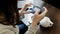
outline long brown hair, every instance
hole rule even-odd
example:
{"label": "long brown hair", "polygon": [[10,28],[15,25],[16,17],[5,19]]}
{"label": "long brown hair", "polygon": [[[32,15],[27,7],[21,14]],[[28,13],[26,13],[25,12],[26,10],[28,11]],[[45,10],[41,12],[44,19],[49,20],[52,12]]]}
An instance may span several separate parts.
{"label": "long brown hair", "polygon": [[[4,13],[6,21],[5,19],[5,21],[9,24],[14,26],[15,24],[14,20],[16,20],[16,23],[20,22],[19,21],[19,14],[17,8],[17,0],[0,0],[0,9],[1,11],[0,12]],[[15,12],[16,15],[14,15]],[[13,18],[17,17],[16,18],[16,19]]]}

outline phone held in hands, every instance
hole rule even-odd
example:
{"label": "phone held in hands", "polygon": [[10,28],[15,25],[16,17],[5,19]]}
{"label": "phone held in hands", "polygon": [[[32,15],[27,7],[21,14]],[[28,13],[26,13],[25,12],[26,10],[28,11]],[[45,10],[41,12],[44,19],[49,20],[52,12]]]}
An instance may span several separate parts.
{"label": "phone held in hands", "polygon": [[40,12],[38,13],[42,13],[44,10],[43,5],[44,7],[44,2],[41,0],[36,1],[38,0],[34,0],[32,4],[32,5],[27,8],[27,11],[34,14],[36,10],[37,11],[39,8]]}

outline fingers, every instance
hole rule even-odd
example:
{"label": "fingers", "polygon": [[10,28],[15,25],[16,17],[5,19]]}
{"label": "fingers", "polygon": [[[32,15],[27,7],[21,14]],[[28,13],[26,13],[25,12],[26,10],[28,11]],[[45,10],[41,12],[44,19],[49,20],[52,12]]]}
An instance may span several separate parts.
{"label": "fingers", "polygon": [[29,14],[31,13],[26,11],[24,12],[22,13],[24,14]]}
{"label": "fingers", "polygon": [[29,6],[33,4],[31,3],[29,3],[24,5]]}
{"label": "fingers", "polygon": [[26,11],[27,7],[33,4],[31,3],[27,4],[25,4],[25,5],[22,9],[22,11]]}
{"label": "fingers", "polygon": [[47,12],[48,11],[46,7],[42,7],[46,10],[44,11]]}
{"label": "fingers", "polygon": [[39,15],[41,16],[45,16],[48,11],[47,8],[43,7],[45,10],[46,11],[44,11]]}
{"label": "fingers", "polygon": [[40,10],[38,9],[35,13],[35,14],[39,14]]}
{"label": "fingers", "polygon": [[26,11],[27,7],[31,5],[31,3],[27,4],[25,4],[25,5],[21,10],[20,16],[26,14],[30,14],[30,13]]}

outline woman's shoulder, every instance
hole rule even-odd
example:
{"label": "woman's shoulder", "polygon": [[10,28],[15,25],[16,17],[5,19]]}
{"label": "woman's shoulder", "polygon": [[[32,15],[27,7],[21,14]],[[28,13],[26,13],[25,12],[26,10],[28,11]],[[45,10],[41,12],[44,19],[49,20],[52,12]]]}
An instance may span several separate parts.
{"label": "woman's shoulder", "polygon": [[[15,29],[12,25],[6,25],[0,24],[0,33],[8,32],[6,33],[10,32],[8,33],[12,32],[13,34],[14,32],[18,33],[19,31],[17,24]],[[3,31],[5,32],[2,32]]]}
{"label": "woman's shoulder", "polygon": [[[8,25],[0,24],[0,28],[15,28],[11,25]],[[15,27],[18,28],[17,24]]]}

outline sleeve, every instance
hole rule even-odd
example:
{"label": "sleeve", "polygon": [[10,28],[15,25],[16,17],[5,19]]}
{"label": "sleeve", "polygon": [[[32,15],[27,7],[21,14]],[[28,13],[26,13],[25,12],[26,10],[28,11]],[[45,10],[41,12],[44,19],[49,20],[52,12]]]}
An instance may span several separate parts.
{"label": "sleeve", "polygon": [[36,34],[37,30],[38,30],[38,26],[33,26],[31,25],[28,29],[28,31],[24,34]]}
{"label": "sleeve", "polygon": [[14,32],[8,29],[4,29],[0,31],[0,34],[14,34]]}

